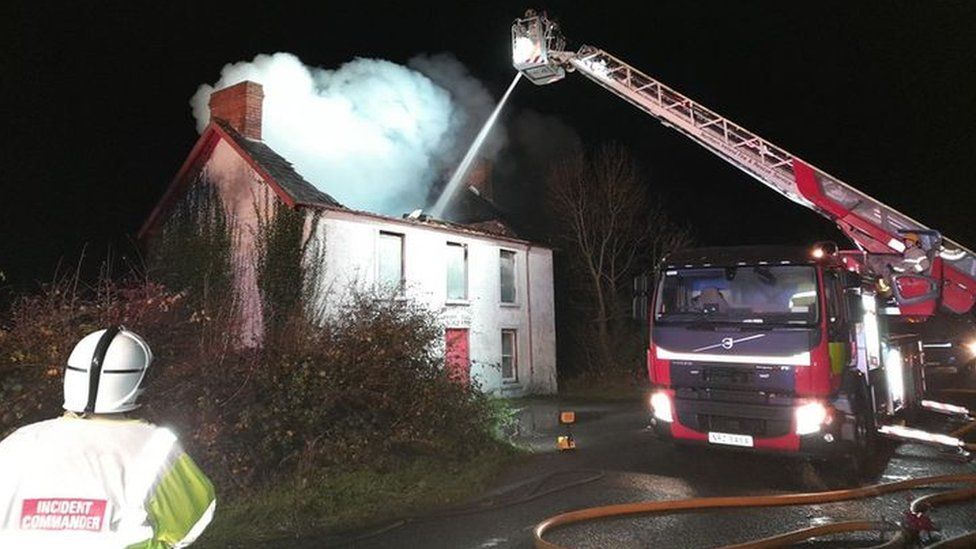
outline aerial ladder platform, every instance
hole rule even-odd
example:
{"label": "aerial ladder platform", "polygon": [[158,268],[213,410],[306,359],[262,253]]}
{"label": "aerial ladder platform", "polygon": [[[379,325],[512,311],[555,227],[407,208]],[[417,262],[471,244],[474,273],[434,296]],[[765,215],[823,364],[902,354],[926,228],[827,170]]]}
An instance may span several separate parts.
{"label": "aerial ladder platform", "polygon": [[[562,80],[568,72],[577,72],[703,147],[791,201],[812,210],[833,222],[859,249],[844,256],[849,268],[890,288],[895,306],[885,313],[916,320],[947,312],[959,315],[969,313],[976,302],[976,253],[907,215],[891,207],[686,96],[599,47],[584,45],[575,51],[569,50],[557,24],[544,14],[530,10],[512,25],[513,66],[537,86]],[[879,426],[878,433],[885,437],[933,445],[965,454],[964,443],[956,437],[931,433],[896,424]],[[927,400],[919,407],[925,411],[971,419],[972,414],[965,408]]]}
{"label": "aerial ladder platform", "polygon": [[[568,51],[557,26],[544,15],[530,12],[513,24],[513,60],[515,68],[537,85],[552,83],[575,71],[697,143],[791,201],[814,211],[830,220],[855,243],[864,256],[860,270],[867,274],[885,278],[892,288],[899,309],[896,314],[924,318],[936,314],[939,306],[952,313],[968,313],[976,302],[976,253],[905,214],[862,192],[832,175],[702,105],[600,48],[584,45],[576,51]],[[907,252],[916,241],[929,257],[925,270],[904,269]]]}

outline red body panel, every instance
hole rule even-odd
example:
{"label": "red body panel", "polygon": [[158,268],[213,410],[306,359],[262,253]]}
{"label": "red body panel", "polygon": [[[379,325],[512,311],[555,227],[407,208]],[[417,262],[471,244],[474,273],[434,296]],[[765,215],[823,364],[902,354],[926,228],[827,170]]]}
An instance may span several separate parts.
{"label": "red body panel", "polygon": [[891,235],[874,224],[849,210],[825,195],[817,179],[815,169],[794,157],[793,166],[797,187],[801,194],[836,223],[840,229],[865,250],[872,253],[894,253],[888,245],[889,241],[897,235]]}
{"label": "red body panel", "polygon": [[[881,254],[896,254],[900,251],[893,248],[888,245],[893,240],[901,242],[901,236],[889,233],[870,221],[847,209],[824,194],[813,168],[794,157],[793,166],[797,188],[801,194],[829,218],[865,252]],[[941,299],[912,304],[898,307],[905,316],[930,316],[936,314],[938,303],[953,313],[963,314],[971,310],[976,302],[976,280],[939,258],[934,259],[931,275],[940,285]]]}
{"label": "red body panel", "polygon": [[653,385],[670,386],[670,361],[656,358],[655,347],[653,343],[648,350],[648,372],[650,381]]}
{"label": "red body panel", "polygon": [[951,311],[960,314],[966,313],[973,307],[976,302],[976,289],[971,278],[950,265],[945,265],[943,270],[942,305]]}

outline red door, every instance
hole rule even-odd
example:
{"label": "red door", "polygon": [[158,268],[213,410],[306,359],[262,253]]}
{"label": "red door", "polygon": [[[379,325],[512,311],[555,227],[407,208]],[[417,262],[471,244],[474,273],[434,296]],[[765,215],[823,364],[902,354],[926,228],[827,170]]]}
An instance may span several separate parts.
{"label": "red door", "polygon": [[469,329],[449,328],[445,332],[445,362],[450,378],[466,386],[470,382]]}

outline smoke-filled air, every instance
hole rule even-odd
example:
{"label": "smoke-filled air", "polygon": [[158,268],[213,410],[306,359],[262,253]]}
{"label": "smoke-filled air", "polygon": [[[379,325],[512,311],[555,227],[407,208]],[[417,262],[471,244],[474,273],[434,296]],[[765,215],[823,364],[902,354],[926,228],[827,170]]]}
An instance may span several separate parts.
{"label": "smoke-filled air", "polygon": [[[218,81],[200,86],[190,101],[199,132],[209,121],[208,99],[212,91],[250,79],[264,87],[263,140],[295,165],[296,170],[312,183],[349,207],[394,215],[427,205],[432,185],[442,184],[496,104],[489,91],[454,57],[447,54],[417,56],[404,66],[386,60],[358,58],[332,70],[305,65],[294,54],[277,53],[223,66]],[[504,145],[505,131],[497,127],[480,154],[491,159]]]}

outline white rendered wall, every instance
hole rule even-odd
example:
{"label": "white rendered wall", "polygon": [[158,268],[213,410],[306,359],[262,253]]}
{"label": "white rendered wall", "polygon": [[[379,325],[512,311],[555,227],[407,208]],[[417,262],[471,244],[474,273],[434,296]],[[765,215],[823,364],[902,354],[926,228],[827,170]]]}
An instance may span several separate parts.
{"label": "white rendered wall", "polygon": [[223,202],[238,231],[235,240],[234,260],[237,265],[237,286],[241,320],[241,342],[245,347],[260,346],[263,334],[263,319],[254,260],[256,235],[258,223],[257,205],[265,204],[274,199],[268,186],[257,172],[228,144],[220,139],[201,171],[204,180],[216,187]]}
{"label": "white rendered wall", "polygon": [[[555,335],[553,299],[552,254],[549,249],[531,246],[525,242],[457,232],[418,222],[399,221],[361,213],[329,210],[324,212],[316,232],[318,240],[324,239],[325,268],[322,283],[322,295],[332,303],[350,288],[370,289],[376,284],[377,247],[380,231],[401,234],[404,239],[403,266],[406,285],[405,294],[439,313],[445,328],[468,328],[472,379],[482,390],[502,396],[520,396],[526,394],[547,394],[556,392]],[[447,300],[446,254],[448,242],[466,245],[468,252],[468,300],[451,302]],[[516,304],[500,303],[500,250],[516,251]],[[517,382],[503,381],[501,373],[501,332],[504,328],[517,330]]]}
{"label": "white rendered wall", "polygon": [[[381,230],[404,235],[404,272],[406,294],[438,312],[446,328],[468,328],[472,379],[484,390],[502,396],[520,396],[526,394],[547,394],[556,392],[555,336],[551,250],[521,241],[464,233],[415,222],[400,221],[362,213],[325,210],[315,230],[315,237],[324,248],[325,265],[321,288],[327,306],[352,288],[370,289],[376,284],[377,241]],[[253,253],[257,218],[255,205],[274,199],[269,188],[245,160],[230,146],[221,139],[202,168],[205,179],[217,187],[229,210],[234,213],[241,231],[237,256],[242,266],[238,287],[242,304],[242,338],[245,345],[259,345],[263,328],[260,302],[252,261],[242,260]],[[462,302],[447,302],[446,251],[448,242],[463,244],[468,248],[468,299]],[[518,382],[504,382],[501,376],[501,332],[504,328],[517,330]],[[499,254],[502,249],[516,252],[516,304],[501,304]]]}

